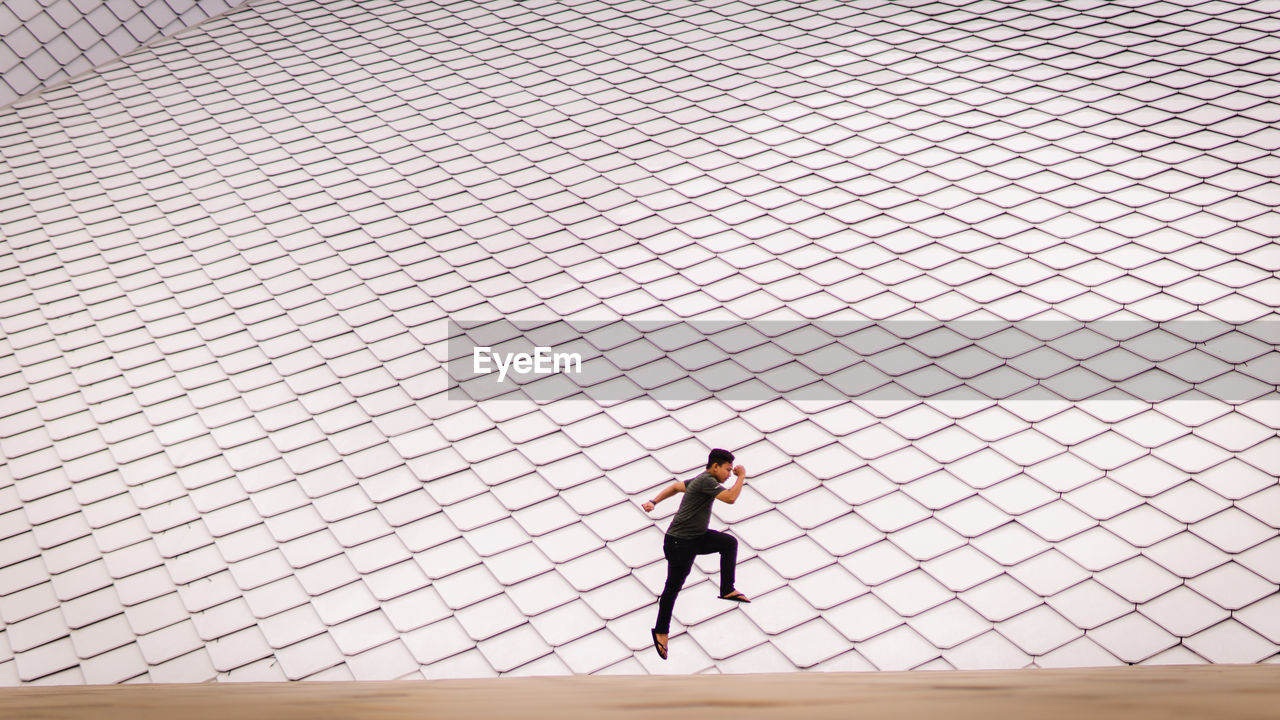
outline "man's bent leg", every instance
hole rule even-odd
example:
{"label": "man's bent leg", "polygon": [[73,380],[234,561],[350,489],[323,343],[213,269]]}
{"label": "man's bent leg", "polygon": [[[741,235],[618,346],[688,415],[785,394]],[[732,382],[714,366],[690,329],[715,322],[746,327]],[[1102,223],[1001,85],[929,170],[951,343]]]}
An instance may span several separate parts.
{"label": "man's bent leg", "polygon": [[664,542],[664,554],[668,563],[667,579],[659,601],[659,610],[655,630],[660,635],[667,635],[676,597],[681,589],[692,568],[695,555],[692,542],[687,540],[682,541],[667,536]]}
{"label": "man's bent leg", "polygon": [[700,539],[698,554],[705,554],[718,553],[720,557],[720,593],[722,597],[733,592],[735,588],[736,557],[738,544],[736,539],[728,534],[716,531],[708,530]]}

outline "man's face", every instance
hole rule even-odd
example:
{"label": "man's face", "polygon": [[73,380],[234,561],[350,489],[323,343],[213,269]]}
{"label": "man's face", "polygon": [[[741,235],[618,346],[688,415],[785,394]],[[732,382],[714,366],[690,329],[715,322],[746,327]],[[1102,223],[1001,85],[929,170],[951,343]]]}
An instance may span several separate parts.
{"label": "man's face", "polygon": [[723,482],[730,476],[732,469],[732,461],[719,464],[712,464],[709,471],[719,482]]}

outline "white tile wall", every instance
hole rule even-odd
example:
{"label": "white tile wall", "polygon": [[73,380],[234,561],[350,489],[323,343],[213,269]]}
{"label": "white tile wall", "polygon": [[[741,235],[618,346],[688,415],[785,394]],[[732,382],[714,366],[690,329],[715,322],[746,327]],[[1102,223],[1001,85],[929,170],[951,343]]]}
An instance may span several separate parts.
{"label": "white tile wall", "polygon": [[[579,673],[662,673],[1102,666],[1126,663],[1275,662],[1280,645],[1280,396],[1277,392],[1280,206],[1280,6],[1275,1],[1098,3],[671,0],[578,1],[278,0],[251,4],[0,113],[0,684],[422,678]],[[771,339],[748,327],[704,336],[694,323],[655,333],[583,330],[598,380],[626,400],[592,400],[563,384],[490,402],[449,398],[445,317],[613,317],[643,312],[660,319],[1204,321],[1150,328],[1123,348],[1096,323],[1067,339],[1010,335],[933,354],[890,322],[832,343],[813,331]],[[733,448],[752,474],[738,504],[718,507],[712,524],[740,538],[740,585],[755,604],[717,602],[715,562],[698,562],[676,607],[669,662],[657,659],[648,639],[665,570],[660,541],[674,502],[648,517],[637,506],[673,478],[693,475],[711,445]],[[4,46],[23,60],[39,81],[127,50],[198,7],[8,3]],[[888,400],[798,401],[775,369],[812,342],[805,371],[852,395],[889,380],[905,387]],[[701,375],[690,348],[715,346],[733,359]],[[724,400],[736,385],[761,391],[747,400]]]}

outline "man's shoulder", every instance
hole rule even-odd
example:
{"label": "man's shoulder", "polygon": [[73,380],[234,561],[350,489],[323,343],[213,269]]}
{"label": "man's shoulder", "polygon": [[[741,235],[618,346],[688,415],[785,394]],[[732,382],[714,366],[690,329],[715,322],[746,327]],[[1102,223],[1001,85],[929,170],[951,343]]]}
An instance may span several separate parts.
{"label": "man's shoulder", "polygon": [[694,478],[686,482],[687,487],[703,488],[710,487],[716,487],[720,485],[719,481],[709,472],[703,472]]}

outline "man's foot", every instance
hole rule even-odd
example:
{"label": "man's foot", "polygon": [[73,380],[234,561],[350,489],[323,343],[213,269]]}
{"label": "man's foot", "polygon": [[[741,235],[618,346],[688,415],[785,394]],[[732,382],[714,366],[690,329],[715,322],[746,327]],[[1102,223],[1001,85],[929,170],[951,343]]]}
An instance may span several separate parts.
{"label": "man's foot", "polygon": [[656,651],[662,659],[666,660],[668,656],[667,649],[668,634],[658,634],[655,629],[651,629],[651,633]]}
{"label": "man's foot", "polygon": [[721,599],[724,599],[742,603],[749,603],[752,601],[736,589],[728,594],[720,596]]}

